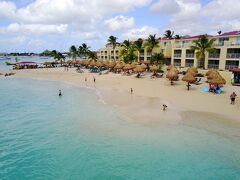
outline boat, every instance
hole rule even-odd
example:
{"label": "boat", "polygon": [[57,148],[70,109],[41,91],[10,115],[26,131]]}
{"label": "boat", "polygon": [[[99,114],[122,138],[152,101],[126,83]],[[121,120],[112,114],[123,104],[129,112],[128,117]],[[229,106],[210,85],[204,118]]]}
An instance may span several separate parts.
{"label": "boat", "polygon": [[8,65],[16,65],[16,63],[9,62],[5,62],[7,66]]}

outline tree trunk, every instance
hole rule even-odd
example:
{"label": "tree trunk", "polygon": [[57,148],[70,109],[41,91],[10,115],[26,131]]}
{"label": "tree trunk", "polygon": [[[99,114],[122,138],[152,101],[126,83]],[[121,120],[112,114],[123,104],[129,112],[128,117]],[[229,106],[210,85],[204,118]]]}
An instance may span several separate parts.
{"label": "tree trunk", "polygon": [[140,51],[138,51],[138,62],[140,62]]}
{"label": "tree trunk", "polygon": [[114,61],[116,61],[115,56],[115,48],[113,46],[113,53]]}

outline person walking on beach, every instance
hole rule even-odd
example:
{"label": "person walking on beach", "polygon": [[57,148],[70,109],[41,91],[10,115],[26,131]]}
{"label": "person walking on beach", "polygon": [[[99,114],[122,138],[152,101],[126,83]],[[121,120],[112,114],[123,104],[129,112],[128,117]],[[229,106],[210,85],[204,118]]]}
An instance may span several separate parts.
{"label": "person walking on beach", "polygon": [[95,77],[94,76],[93,78],[94,84],[96,81]]}
{"label": "person walking on beach", "polygon": [[167,107],[167,105],[165,104],[163,104],[163,111],[165,111]]}
{"label": "person walking on beach", "polygon": [[236,96],[237,96],[235,92],[234,92],[230,95],[231,103],[232,104],[234,105],[235,103]]}
{"label": "person walking on beach", "polygon": [[59,92],[59,97],[62,96],[62,93],[60,89]]}
{"label": "person walking on beach", "polygon": [[87,77],[85,77],[85,82],[87,82]]}
{"label": "person walking on beach", "polygon": [[132,88],[130,90],[132,96],[133,92],[133,89]]}

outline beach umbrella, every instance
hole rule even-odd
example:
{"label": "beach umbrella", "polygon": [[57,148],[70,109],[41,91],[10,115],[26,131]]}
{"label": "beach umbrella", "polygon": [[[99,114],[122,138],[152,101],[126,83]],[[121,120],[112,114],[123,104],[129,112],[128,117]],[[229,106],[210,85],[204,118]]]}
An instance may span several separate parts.
{"label": "beach umbrella", "polygon": [[169,65],[167,68],[167,71],[171,70],[173,68],[177,68],[173,65]]}
{"label": "beach umbrella", "polygon": [[198,73],[198,72],[197,68],[193,67],[189,67],[191,68],[188,68],[186,72],[192,71],[196,73]]}
{"label": "beach umbrella", "polygon": [[212,71],[209,75],[208,73],[207,79],[210,80],[217,77],[217,76],[221,76],[220,75],[217,71]]}
{"label": "beach umbrella", "polygon": [[117,63],[114,68],[115,69],[122,69],[123,67],[124,66],[120,63]]}
{"label": "beach umbrella", "polygon": [[132,67],[130,64],[124,64],[126,65],[122,68],[125,70],[129,70],[133,68]]}
{"label": "beach umbrella", "polygon": [[226,80],[221,76],[219,75],[220,76],[216,76],[208,82],[211,84],[220,85],[226,84]]}
{"label": "beach umbrella", "polygon": [[97,61],[96,64],[97,67],[102,67],[103,65],[103,63],[99,61]]}
{"label": "beach umbrella", "polygon": [[190,74],[194,76],[195,78],[197,75],[197,74],[194,70],[190,69],[191,70],[188,70],[186,74]]}
{"label": "beach umbrella", "polygon": [[93,61],[91,61],[90,64],[90,66],[95,66],[97,64]]}
{"label": "beach umbrella", "polygon": [[135,69],[134,67],[134,72],[140,73],[146,71],[139,65],[137,65]]}
{"label": "beach umbrella", "polygon": [[136,62],[132,62],[131,64],[132,68],[137,68],[135,67],[139,64]]}
{"label": "beach umbrella", "polygon": [[103,61],[102,63],[104,67],[108,67],[109,61]]}
{"label": "beach umbrella", "polygon": [[108,68],[114,68],[116,64],[116,63],[111,61],[111,62],[108,63]]}
{"label": "beach umbrella", "polygon": [[196,82],[197,79],[190,73],[188,73],[181,79],[189,84],[187,84],[188,89],[189,91],[190,83],[192,83]]}
{"label": "beach umbrella", "polygon": [[147,69],[147,66],[145,64],[141,64],[141,66],[143,69]]}
{"label": "beach umbrella", "polygon": [[87,65],[91,64],[90,63],[90,61],[89,60],[85,60],[84,64]]}
{"label": "beach umbrella", "polygon": [[209,70],[206,74],[206,76],[208,76],[212,74],[219,74],[219,72],[215,70]]}
{"label": "beach umbrella", "polygon": [[156,72],[159,68],[158,66],[154,65],[150,67],[150,71],[152,72]]}
{"label": "beach umbrella", "polygon": [[173,85],[173,81],[178,79],[178,73],[177,73],[173,70],[171,70],[167,73],[166,78],[169,79],[171,81],[171,85]]}

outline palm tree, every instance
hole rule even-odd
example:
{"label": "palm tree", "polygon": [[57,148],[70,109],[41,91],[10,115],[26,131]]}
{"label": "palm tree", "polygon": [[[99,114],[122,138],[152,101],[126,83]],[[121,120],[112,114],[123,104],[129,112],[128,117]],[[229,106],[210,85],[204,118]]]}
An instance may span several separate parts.
{"label": "palm tree", "polygon": [[174,34],[174,31],[168,30],[166,30],[164,34],[164,38],[165,37],[169,39],[172,39]]}
{"label": "palm tree", "polygon": [[76,46],[72,45],[69,50],[70,57],[72,57],[72,60],[75,60],[75,62],[78,54],[78,52]]}
{"label": "palm tree", "polygon": [[177,34],[173,37],[176,39],[180,39],[183,38],[179,35]]}
{"label": "palm tree", "polygon": [[84,56],[84,57],[86,60],[90,47],[86,45],[88,44],[83,43],[80,47],[79,45],[78,52],[79,56]]}
{"label": "palm tree", "polygon": [[112,45],[113,49],[113,52],[114,60],[116,60],[115,57],[115,49],[118,44],[119,46],[119,43],[117,41],[117,37],[111,35],[108,39],[108,45]]}
{"label": "palm tree", "polygon": [[152,59],[153,50],[155,47],[159,47],[158,43],[159,43],[157,39],[156,38],[156,34],[152,35],[149,35],[148,40],[147,38],[147,42],[144,43],[144,47],[147,47],[147,50],[151,52],[151,57]]}
{"label": "palm tree", "polygon": [[215,48],[213,48],[213,45],[215,41],[215,39],[211,39],[209,40],[207,35],[201,35],[199,38],[199,39],[193,41],[194,45],[192,47],[191,45],[191,49],[194,53],[196,50],[196,55],[197,59],[199,62],[198,61],[198,66],[201,68],[205,68],[205,56],[206,52],[211,53],[215,51]]}
{"label": "palm tree", "polygon": [[143,48],[143,39],[139,38],[138,40],[134,42],[134,45],[136,49],[138,52],[138,61],[140,61],[140,53]]}
{"label": "palm tree", "polygon": [[122,48],[120,52],[120,57],[122,57],[125,63],[130,63],[136,60],[137,56],[136,57],[135,50],[136,50],[135,45],[134,45],[128,40],[126,40],[121,44]]}
{"label": "palm tree", "polygon": [[97,59],[97,53],[93,51],[89,51],[88,53],[88,57],[93,60],[96,61]]}
{"label": "palm tree", "polygon": [[62,53],[55,50],[54,49],[51,53],[51,55],[56,61],[60,61],[62,67],[63,61],[65,61],[65,55],[64,57]]}
{"label": "palm tree", "polygon": [[161,53],[154,53],[152,56],[151,61],[152,65],[154,63],[158,63],[156,64],[162,65],[164,60],[164,54],[160,52]]}

